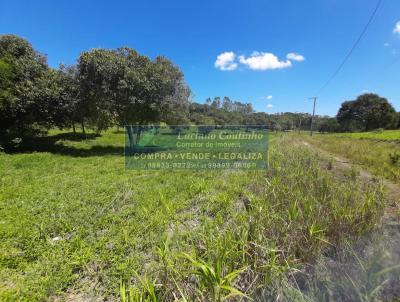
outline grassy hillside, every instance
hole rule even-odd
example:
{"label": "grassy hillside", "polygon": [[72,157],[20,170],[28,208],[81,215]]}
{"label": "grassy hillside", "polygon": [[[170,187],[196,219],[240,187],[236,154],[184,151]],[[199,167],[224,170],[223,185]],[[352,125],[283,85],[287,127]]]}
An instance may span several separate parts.
{"label": "grassy hillside", "polygon": [[0,300],[36,301],[56,298],[69,300],[76,295],[114,300],[130,296],[136,301],[168,301],[185,297],[189,301],[219,301],[228,296],[243,293],[252,297],[262,288],[272,290],[304,263],[311,261],[324,249],[346,238],[356,237],[372,227],[382,214],[385,202],[380,183],[362,183],[351,173],[344,179],[335,178],[325,167],[329,162],[308,148],[292,142],[289,136],[277,135],[271,138],[269,171],[238,172],[228,171],[144,171],[124,170],[123,134],[110,131],[99,137],[92,135],[85,139],[61,132],[53,132],[50,137],[34,142],[26,153],[0,154]]}

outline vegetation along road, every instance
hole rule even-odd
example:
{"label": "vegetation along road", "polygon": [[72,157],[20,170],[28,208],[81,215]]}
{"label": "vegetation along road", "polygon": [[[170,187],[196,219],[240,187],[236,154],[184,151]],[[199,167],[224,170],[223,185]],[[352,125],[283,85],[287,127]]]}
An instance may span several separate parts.
{"label": "vegetation along road", "polygon": [[[227,96],[196,102],[180,68],[164,56],[148,57],[129,47],[89,49],[81,52],[73,65],[55,68],[48,65],[47,58],[21,37],[8,34],[0,37],[0,301],[120,301],[124,302],[201,301],[395,301],[400,299],[400,226],[399,222],[400,150],[400,114],[386,98],[374,93],[365,93],[341,104],[336,116],[316,116],[305,113],[270,113],[255,110],[252,104],[231,99]],[[215,164],[208,170],[155,170],[125,169],[125,137],[132,164],[137,164],[135,156],[160,160],[174,143],[173,135],[181,132],[199,137],[217,137],[230,133],[233,137],[223,137],[223,146],[235,152],[208,155]],[[238,65],[253,66],[259,60],[278,60],[270,66],[299,64],[306,58],[291,52],[283,62],[271,53],[255,52],[248,58],[229,52],[217,57],[221,71],[233,71]],[[264,139],[265,129],[269,130],[268,153],[266,157],[266,140],[252,138],[248,144],[234,145],[237,141],[229,127],[245,132],[245,136],[256,134]],[[258,170],[243,169],[249,157],[257,162]],[[189,152],[186,162],[201,160],[202,153]],[[306,131],[315,129],[315,135],[310,137]],[[219,62],[228,55],[229,62]],[[164,144],[154,144],[155,137]],[[270,160],[268,169],[263,158]],[[227,169],[215,171],[214,166]]]}
{"label": "vegetation along road", "polygon": [[[6,300],[18,293],[22,300],[39,300],[50,296],[57,300],[98,300],[132,296],[145,298],[150,301],[182,299],[193,300],[217,300],[221,297],[247,295],[255,299],[269,295],[310,297],[318,293],[309,286],[299,284],[304,276],[313,276],[306,268],[322,255],[332,253],[333,246],[343,246],[378,226],[388,209],[392,209],[390,220],[398,219],[398,194],[387,198],[383,184],[362,170],[341,163],[314,147],[321,143],[319,136],[311,139],[304,135],[279,133],[271,135],[270,168],[266,171],[224,173],[220,172],[203,171],[123,171],[123,133],[110,130],[99,137],[88,133],[88,140],[63,132],[51,132],[52,144],[38,140],[34,153],[1,154],[1,183],[2,237],[1,296]],[[345,289],[348,296],[358,293],[368,296],[393,293],[393,282],[383,282],[394,272],[389,270],[376,278],[375,282],[383,288],[370,294],[372,288],[354,287]],[[364,146],[365,141],[354,140],[354,144]],[[329,139],[321,134],[321,140]]]}

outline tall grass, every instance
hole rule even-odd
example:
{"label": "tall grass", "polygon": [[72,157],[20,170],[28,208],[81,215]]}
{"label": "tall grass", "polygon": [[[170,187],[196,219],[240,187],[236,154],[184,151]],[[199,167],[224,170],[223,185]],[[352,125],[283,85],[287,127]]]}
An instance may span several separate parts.
{"label": "tall grass", "polygon": [[[67,298],[76,293],[82,293],[102,299],[129,301],[212,301],[257,299],[266,289],[274,288],[274,283],[296,273],[306,263],[312,262],[324,251],[346,238],[355,238],[369,229],[379,220],[385,203],[380,184],[364,184],[356,178],[344,182],[320,169],[320,162],[326,160],[308,149],[293,144],[289,137],[273,137],[271,143],[269,170],[248,172],[206,171],[123,171],[123,156],[114,152],[120,141],[120,134],[110,133],[88,141],[58,141],[59,148],[35,153],[0,155],[0,206],[2,211],[0,235],[1,243],[0,300],[38,301],[51,297]],[[70,149],[80,149],[69,154]]]}
{"label": "tall grass", "polygon": [[[169,261],[162,260],[155,264],[154,271],[167,271],[169,266],[175,268],[169,271],[170,279],[158,278],[161,282],[159,296],[161,301],[168,301],[182,295],[190,301],[221,301],[234,295],[243,295],[257,299],[267,287],[272,292],[277,280],[282,280],[295,273],[306,263],[312,262],[324,251],[339,243],[346,238],[355,238],[371,228],[380,218],[384,205],[384,197],[379,184],[364,184],[354,175],[350,182],[341,182],[320,169],[320,162],[327,160],[307,149],[293,146],[288,138],[278,138],[271,151],[271,169],[265,173],[260,172],[244,173],[232,177],[223,185],[232,190],[238,190],[236,197],[224,192],[219,193],[217,198],[211,198],[211,203],[202,204],[195,214],[202,213],[202,221],[194,230],[181,229],[176,231],[168,248]],[[240,179],[246,179],[246,183],[236,182]],[[182,252],[187,253],[185,258],[180,257]],[[225,283],[230,287],[222,287]],[[224,207],[225,202],[230,206]]]}
{"label": "tall grass", "polygon": [[383,141],[372,139],[353,139],[346,135],[341,136],[320,134],[313,137],[304,136],[303,139],[307,140],[316,146],[340,156],[350,159],[354,163],[363,165],[366,169],[370,170],[373,174],[389,179],[400,184],[400,160],[398,159],[400,154],[400,146],[398,142]]}

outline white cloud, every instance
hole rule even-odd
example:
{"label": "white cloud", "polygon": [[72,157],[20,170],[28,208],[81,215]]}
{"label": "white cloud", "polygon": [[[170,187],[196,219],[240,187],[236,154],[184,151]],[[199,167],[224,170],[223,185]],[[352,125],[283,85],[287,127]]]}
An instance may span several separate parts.
{"label": "white cloud", "polygon": [[389,47],[390,45],[390,43],[387,43],[387,42],[382,45],[385,47]]}
{"label": "white cloud", "polygon": [[297,53],[295,53],[291,52],[293,53],[288,53],[286,56],[287,59],[290,60],[296,61],[300,62],[305,60],[305,57],[304,56]]}
{"label": "white cloud", "polygon": [[236,69],[240,63],[246,66],[252,70],[267,70],[287,68],[292,66],[292,61],[300,62],[305,60],[304,56],[294,52],[288,53],[286,56],[286,60],[280,60],[277,56],[272,53],[255,51],[249,56],[242,55],[238,57],[238,62],[235,53],[231,51],[227,51],[218,55],[216,60],[214,64],[215,68],[224,71],[232,71]]}
{"label": "white cloud", "polygon": [[251,56],[246,58],[245,56],[239,56],[239,60],[241,64],[247,65],[250,69],[255,70],[260,70],[277,69],[286,68],[292,66],[292,65],[291,61],[287,60],[288,61],[280,61],[278,57],[271,53],[257,52],[253,52]]}
{"label": "white cloud", "polygon": [[236,56],[234,52],[224,52],[217,56],[217,59],[214,64],[215,68],[219,69],[223,71],[231,71],[236,69],[238,64],[234,62],[236,61],[235,60]]}
{"label": "white cloud", "polygon": [[270,100],[274,97],[271,95],[270,95],[266,96],[267,101],[268,100]]}
{"label": "white cloud", "polygon": [[273,108],[273,104],[269,104],[268,103],[267,108]]}
{"label": "white cloud", "polygon": [[399,34],[400,36],[400,21],[398,21],[395,26],[395,27],[393,31],[394,34]]}

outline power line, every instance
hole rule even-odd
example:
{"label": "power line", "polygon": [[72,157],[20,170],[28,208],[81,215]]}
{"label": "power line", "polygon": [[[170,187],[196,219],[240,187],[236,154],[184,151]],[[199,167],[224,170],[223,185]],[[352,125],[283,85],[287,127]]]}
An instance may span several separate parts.
{"label": "power line", "polygon": [[377,4],[369,19],[367,23],[360,34],[348,53],[347,54],[339,66],[332,75],[323,86],[319,89],[317,94],[320,94],[330,83],[337,75],[341,70],[356,48],[364,35],[367,31],[368,28],[374,19],[383,1],[384,0],[378,0]]}
{"label": "power line", "polygon": [[[378,84],[382,82],[376,82],[376,76],[388,71],[400,61],[400,56],[397,56],[387,64],[380,66],[379,70],[376,72],[372,73],[368,73],[368,76],[362,81],[366,83],[372,80],[374,80],[375,85],[376,83]],[[346,85],[347,88],[348,85]],[[345,83],[347,84],[349,83]],[[366,88],[368,88],[367,86]]]}

